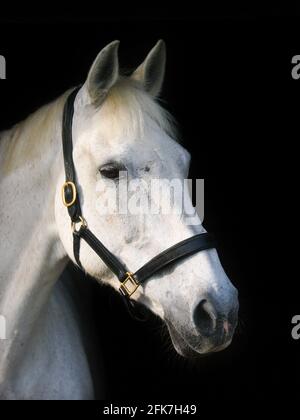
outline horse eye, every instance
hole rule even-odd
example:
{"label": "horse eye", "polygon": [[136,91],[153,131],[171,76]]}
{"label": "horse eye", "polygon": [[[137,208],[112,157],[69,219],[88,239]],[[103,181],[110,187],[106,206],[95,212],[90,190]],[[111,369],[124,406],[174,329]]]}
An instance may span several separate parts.
{"label": "horse eye", "polygon": [[104,177],[110,179],[116,180],[119,179],[119,172],[127,170],[126,169],[124,166],[124,165],[117,163],[109,163],[104,165],[99,169],[100,174]]}

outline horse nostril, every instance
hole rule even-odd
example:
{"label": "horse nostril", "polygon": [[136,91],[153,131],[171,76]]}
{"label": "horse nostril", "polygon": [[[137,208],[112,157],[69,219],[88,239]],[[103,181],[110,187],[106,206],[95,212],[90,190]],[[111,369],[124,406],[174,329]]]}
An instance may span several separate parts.
{"label": "horse nostril", "polygon": [[210,302],[204,299],[198,303],[194,310],[193,319],[196,327],[201,334],[205,336],[209,336],[215,331],[216,327],[216,320],[217,318],[213,307]]}

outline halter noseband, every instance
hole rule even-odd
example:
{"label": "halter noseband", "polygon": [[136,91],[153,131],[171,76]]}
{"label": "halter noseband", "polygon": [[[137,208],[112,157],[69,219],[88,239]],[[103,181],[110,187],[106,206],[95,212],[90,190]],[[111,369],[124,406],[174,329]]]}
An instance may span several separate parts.
{"label": "halter noseband", "polygon": [[67,208],[71,221],[73,236],[73,247],[74,257],[79,267],[82,268],[80,260],[80,240],[83,239],[88,244],[107,266],[117,277],[120,282],[120,286],[119,290],[123,296],[129,299],[139,286],[143,283],[155,273],[172,263],[198,252],[215,247],[215,242],[213,236],[208,233],[197,234],[176,244],[157,255],[149,261],[134,273],[131,273],[123,263],[103,245],[101,241],[89,230],[88,225],[82,214],[78,192],[73,156],[72,125],[74,110],[74,102],[80,87],[78,87],[69,95],[65,104],[63,113],[62,132],[63,152],[66,180],[62,187],[62,199],[63,203]]}

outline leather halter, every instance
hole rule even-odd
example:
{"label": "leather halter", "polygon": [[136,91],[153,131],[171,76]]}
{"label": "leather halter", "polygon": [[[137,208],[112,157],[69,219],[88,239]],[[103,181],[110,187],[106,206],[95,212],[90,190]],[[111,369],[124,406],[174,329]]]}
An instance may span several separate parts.
{"label": "leather halter", "polygon": [[119,292],[128,300],[138,287],[154,274],[167,266],[195,253],[215,247],[215,242],[213,236],[208,233],[198,234],[182,241],[165,250],[153,258],[134,273],[131,273],[124,263],[119,260],[114,254],[110,252],[98,238],[89,230],[88,225],[82,214],[76,179],[76,173],[73,159],[72,126],[74,110],[74,102],[80,87],[78,87],[69,95],[65,104],[63,114],[62,130],[63,152],[66,181],[63,185],[62,190],[62,199],[65,206],[67,207],[71,222],[73,234],[73,247],[74,257],[79,267],[82,268],[80,260],[80,240],[83,239],[88,244],[107,266],[117,277],[120,282]]}

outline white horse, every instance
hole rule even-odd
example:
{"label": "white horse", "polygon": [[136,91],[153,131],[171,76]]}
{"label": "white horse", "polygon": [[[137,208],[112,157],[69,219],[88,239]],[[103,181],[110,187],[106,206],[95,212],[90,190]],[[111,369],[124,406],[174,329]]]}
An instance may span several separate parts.
{"label": "white horse", "polygon": [[[82,314],[70,297],[70,289],[57,281],[69,259],[73,260],[72,235],[69,217],[61,199],[61,188],[64,178],[61,129],[63,109],[68,92],[55,101],[43,107],[9,130],[1,133],[0,146],[0,253],[1,257],[0,278],[0,315],[6,319],[6,340],[0,340],[0,394],[2,399],[94,399],[94,393],[91,368],[83,343],[79,320]],[[162,86],[165,66],[165,44],[160,40],[139,67],[129,76],[119,76],[118,42],[112,42],[99,53],[90,70],[86,81],[77,94],[73,122],[73,157],[76,169],[82,210],[92,230],[110,250],[134,270],[166,248],[194,234],[205,231],[200,222],[198,226],[188,226],[181,215],[148,214],[139,216],[127,214],[99,215],[99,204],[110,198],[122,181],[118,171],[126,171],[129,179],[138,178],[149,182],[151,178],[183,179],[187,176],[190,159],[189,153],[176,141],[170,118],[155,100]],[[237,319],[238,303],[237,292],[223,270],[215,248],[195,254],[150,279],[131,296],[148,307],[167,323],[175,350],[182,355],[202,354],[222,350],[231,342]],[[118,289],[119,282],[87,244],[82,241],[80,258],[84,270],[99,281]]]}

